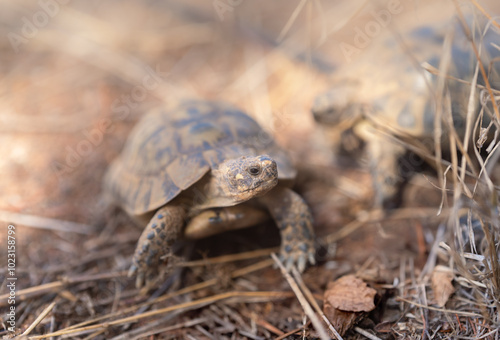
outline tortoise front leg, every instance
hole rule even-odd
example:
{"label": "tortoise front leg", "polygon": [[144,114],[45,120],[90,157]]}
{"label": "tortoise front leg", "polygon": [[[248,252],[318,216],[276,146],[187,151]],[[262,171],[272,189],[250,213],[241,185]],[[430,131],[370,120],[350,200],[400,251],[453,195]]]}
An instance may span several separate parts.
{"label": "tortoise front leg", "polygon": [[398,191],[403,181],[403,179],[399,172],[400,169],[398,163],[399,158],[405,154],[405,148],[389,138],[385,136],[367,121],[358,125],[355,132],[359,136],[366,142],[368,158],[370,163],[369,167],[373,183],[375,198],[374,206],[377,208],[389,207],[400,202],[396,202]]}
{"label": "tortoise front leg", "polygon": [[290,189],[277,187],[259,199],[267,208],[275,221],[280,231],[281,237],[281,245],[280,256],[289,270],[294,263],[296,263],[299,271],[303,271],[308,263],[315,264],[314,253],[315,255],[313,221],[311,213],[301,196]]}
{"label": "tortoise front leg", "polygon": [[184,225],[186,215],[186,211],[182,207],[169,205],[161,208],[157,211],[144,230],[139,239],[128,275],[130,277],[137,273],[136,284],[137,288],[143,287],[144,283],[148,284],[158,274],[160,261],[161,257],[170,253],[170,249],[172,245],[178,238]]}

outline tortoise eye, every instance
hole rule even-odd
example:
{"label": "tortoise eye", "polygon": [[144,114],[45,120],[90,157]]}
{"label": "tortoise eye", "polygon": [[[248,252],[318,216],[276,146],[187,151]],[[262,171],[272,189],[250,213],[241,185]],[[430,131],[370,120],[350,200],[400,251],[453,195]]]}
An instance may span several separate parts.
{"label": "tortoise eye", "polygon": [[260,174],[261,172],[261,167],[259,166],[252,166],[248,168],[248,172],[253,176],[256,176]]}

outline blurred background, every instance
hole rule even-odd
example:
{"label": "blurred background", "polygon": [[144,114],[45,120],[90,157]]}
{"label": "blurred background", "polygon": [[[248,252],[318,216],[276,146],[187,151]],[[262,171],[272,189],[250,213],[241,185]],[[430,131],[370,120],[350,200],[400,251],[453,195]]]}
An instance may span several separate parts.
{"label": "blurred background", "polygon": [[[119,151],[130,127],[150,108],[185,97],[197,97],[228,101],[246,110],[290,152],[297,162],[327,163],[328,152],[311,143],[314,125],[310,109],[314,96],[328,88],[330,79],[337,68],[354,60],[389,31],[406,30],[413,26],[433,22],[443,22],[455,13],[454,4],[450,2],[395,0],[385,2],[337,1],[282,1],[278,2],[233,0],[195,1],[136,1],[81,2],[49,0],[1,2],[0,80],[0,210],[53,217],[81,222],[87,221],[100,189],[100,179],[107,164]],[[481,1],[487,13],[498,13],[500,7],[496,1]],[[473,3],[461,1],[460,6],[471,7]],[[363,34],[368,28],[370,36]]]}
{"label": "blurred background", "polygon": [[[392,32],[403,32],[421,24],[445,22],[456,13],[456,8],[480,8],[492,16],[500,14],[500,4],[497,0],[469,2],[411,0],[351,1],[300,0],[288,1],[241,0],[185,1],[74,1],[64,0],[16,1],[0,0],[0,219],[2,224],[13,223],[18,227],[18,273],[28,276],[32,285],[50,279],[41,271],[56,266],[53,273],[61,273],[57,265],[76,260],[93,249],[89,242],[102,218],[99,203],[102,176],[108,163],[119,153],[128,133],[136,121],[151,108],[191,97],[228,101],[247,111],[288,150],[299,168],[326,167],[331,163],[330,150],[319,138],[310,109],[315,96],[329,87],[336,70],[360,58],[368,47]],[[338,176],[346,179],[336,192],[300,183],[317,216],[319,235],[336,230],[357,203],[348,196],[369,200],[372,180],[366,170],[344,173],[339,169]],[[137,234],[133,234],[123,254],[131,256]],[[0,242],[4,243],[7,233],[1,232]]]}

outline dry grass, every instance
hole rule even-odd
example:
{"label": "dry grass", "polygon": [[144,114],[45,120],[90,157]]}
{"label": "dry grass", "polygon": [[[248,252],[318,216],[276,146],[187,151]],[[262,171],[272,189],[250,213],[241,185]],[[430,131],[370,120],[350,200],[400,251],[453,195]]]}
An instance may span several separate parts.
{"label": "dry grass", "polygon": [[[1,2],[0,27],[4,39],[0,41],[0,210],[1,229],[0,306],[5,328],[8,308],[7,225],[16,227],[16,335],[34,339],[257,339],[334,338],[335,331],[321,311],[322,296],[328,282],[352,272],[378,291],[377,306],[344,339],[498,338],[500,295],[498,187],[498,143],[484,144],[488,156],[479,153],[475,142],[480,138],[480,117],[490,117],[489,137],[497,132],[499,89],[488,82],[475,84],[491,72],[491,65],[479,64],[472,79],[453,79],[446,74],[452,62],[449,43],[444,43],[440,67],[425,67],[442,78],[434,86],[437,103],[447,103],[445,80],[467,82],[490,105],[478,119],[470,105],[465,133],[456,131],[446,110],[436,113],[436,122],[450,131],[445,145],[438,138],[432,153],[419,140],[394,137],[394,130],[381,130],[433,164],[439,175],[418,175],[408,186],[401,208],[386,212],[371,210],[371,178],[364,167],[354,169],[331,164],[331,151],[309,112],[314,96],[328,88],[338,69],[347,62],[339,47],[341,42],[352,43],[355,30],[373,19],[371,11],[384,9],[387,3],[306,1],[286,2],[244,1],[220,15],[213,2],[189,1],[144,2],[92,1],[59,4],[57,12],[29,34],[22,33],[27,21],[42,20],[43,9],[37,1]],[[118,154],[130,128],[151,106],[166,105],[188,96],[228,101],[245,109],[290,152],[301,173],[297,186],[314,210],[318,240],[318,265],[301,274],[280,272],[271,256],[280,241],[272,224],[229,233],[178,248],[190,260],[177,264],[175,272],[148,292],[136,290],[126,273],[140,230],[120,211],[102,208],[100,181],[108,163]],[[403,32],[421,23],[444,22],[451,13],[463,18],[470,9],[482,18],[494,17],[500,10],[495,1],[470,1],[464,8],[451,3],[401,2],[402,11],[392,16],[389,27],[369,42],[377,45],[386,33]],[[431,281],[437,265],[448,268],[455,292],[440,307]],[[91,149],[75,156],[75,150],[86,140]],[[16,47],[8,39],[12,32],[24,38]],[[155,86],[141,93],[146,78],[156,80]],[[470,48],[479,56],[477,40],[470,39]],[[451,157],[444,161],[439,150],[451,151]],[[104,121],[112,126],[98,135]],[[7,338],[14,334],[0,329],[0,335]]]}

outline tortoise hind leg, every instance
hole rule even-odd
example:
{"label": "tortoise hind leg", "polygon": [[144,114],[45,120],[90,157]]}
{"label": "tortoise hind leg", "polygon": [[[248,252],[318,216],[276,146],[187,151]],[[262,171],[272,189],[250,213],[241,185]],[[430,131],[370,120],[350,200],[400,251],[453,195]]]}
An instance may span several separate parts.
{"label": "tortoise hind leg", "polygon": [[159,209],[150,221],[144,230],[139,239],[128,275],[130,277],[137,273],[136,283],[136,287],[139,288],[145,284],[149,284],[159,271],[159,266],[161,257],[169,254],[171,246],[179,237],[183,227],[186,215],[185,209],[179,206],[169,205]]}
{"label": "tortoise hind leg", "polygon": [[307,262],[314,264],[315,260],[314,256],[315,252],[313,222],[311,212],[301,196],[290,189],[278,187],[274,189],[259,199],[267,208],[275,221],[280,231],[281,237],[281,244],[280,257],[284,262],[288,271],[292,266],[295,262],[299,271],[303,271],[305,269]]}

